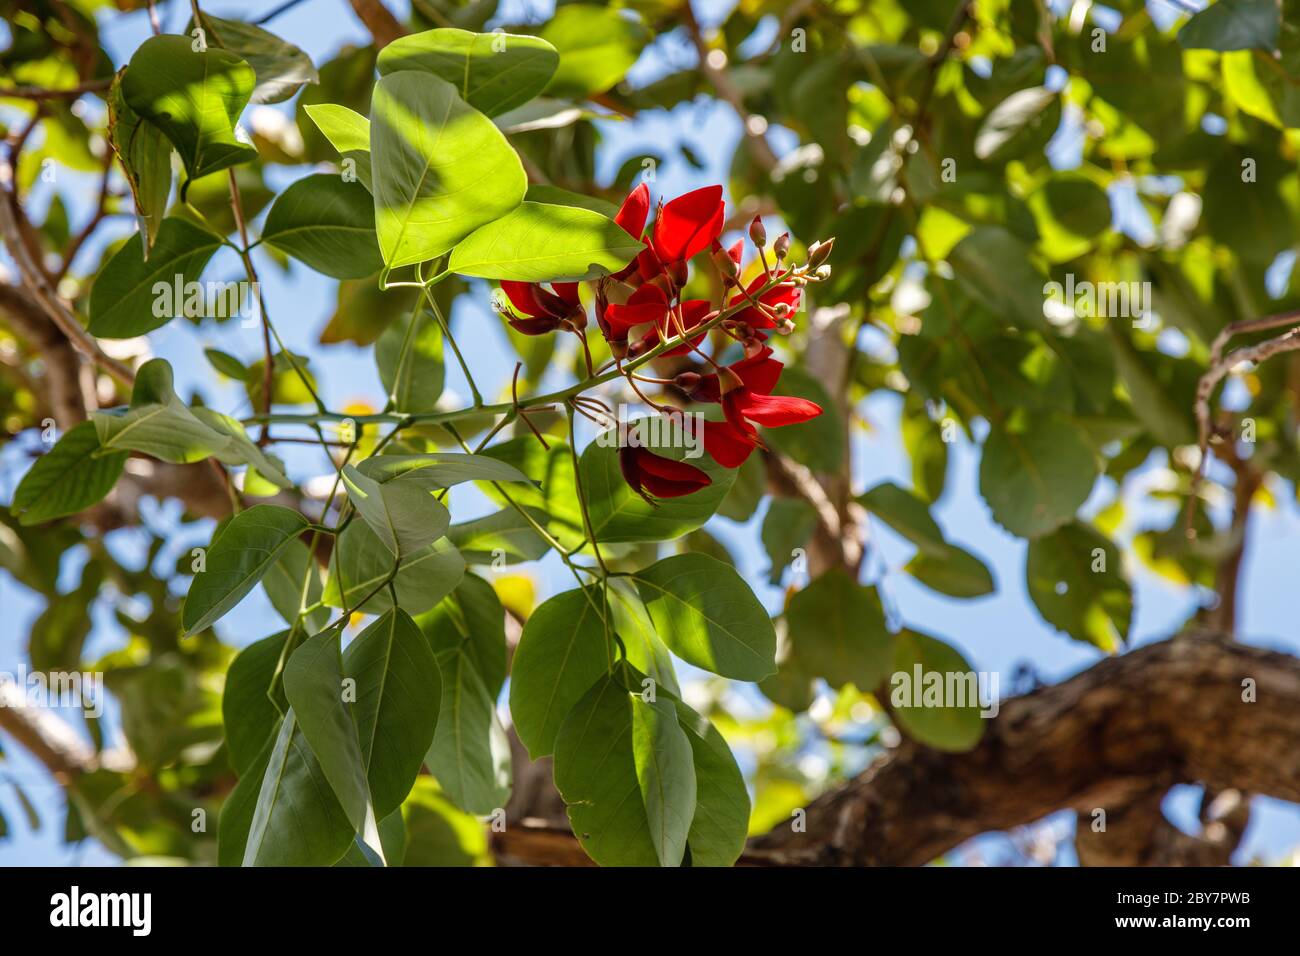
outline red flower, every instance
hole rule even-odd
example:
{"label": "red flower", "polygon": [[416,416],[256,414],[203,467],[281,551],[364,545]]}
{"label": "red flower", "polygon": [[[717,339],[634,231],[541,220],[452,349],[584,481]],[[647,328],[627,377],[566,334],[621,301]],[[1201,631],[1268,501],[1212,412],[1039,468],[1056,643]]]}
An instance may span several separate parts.
{"label": "red flower", "polygon": [[626,198],[614,218],[615,222],[627,232],[635,238],[640,239],[643,235],[649,212],[650,200],[648,185],[643,182]]}
{"label": "red flower", "polygon": [[804,422],[820,415],[823,410],[816,404],[808,400],[792,396],[778,396],[757,393],[743,386],[724,393],[722,397],[722,406],[728,422],[739,431],[752,422],[768,427],[777,427]]}
{"label": "red flower", "polygon": [[[792,284],[784,284],[776,286],[760,296],[756,294],[769,279],[765,274],[760,274],[750,284],[747,291],[749,296],[739,292],[730,299],[729,306],[744,304],[750,296],[770,308],[784,303],[792,311],[797,310],[801,301],[802,289]],[[732,316],[733,321],[746,324],[752,329],[770,329],[775,327],[775,322],[762,311],[751,305]]]}
{"label": "red flower", "polygon": [[[784,365],[779,361],[772,358],[773,350],[769,347],[764,347],[754,355],[734,363],[727,367],[738,377],[742,384],[753,392],[766,395],[775,388]],[[721,387],[718,373],[700,376],[699,384],[688,393],[693,400],[714,403],[721,401]]]}
{"label": "red flower", "polygon": [[663,320],[668,312],[668,295],[655,284],[646,284],[637,289],[628,299],[625,304],[609,304],[604,311],[604,320],[617,339],[625,339],[629,331],[635,326]]}
{"label": "red flower", "polygon": [[[758,389],[774,387],[782,365],[769,357],[771,350],[765,349],[760,353],[733,366],[723,375],[711,377],[718,380],[725,422],[705,422],[704,445],[710,455],[723,467],[737,467],[744,462],[755,447],[763,444],[753,423],[769,427],[778,427],[810,420],[821,414],[822,408],[811,401],[791,396],[773,396]],[[753,385],[746,384],[742,375],[749,378]]]}
{"label": "red flower", "polygon": [[[680,305],[683,328],[688,333],[705,321],[713,312],[710,302],[706,300],[687,300]],[[641,339],[641,353],[654,347],[664,340],[674,338],[679,331],[675,323],[666,312]],[[687,354],[703,340],[705,332],[662,354],[668,356]]]}
{"label": "red flower", "polygon": [[722,186],[716,185],[696,190],[674,199],[660,208],[653,228],[652,245],[659,262],[665,265],[688,260],[717,240],[722,230],[725,209],[722,199]]}
{"label": "red flower", "polygon": [[759,443],[758,435],[751,427],[739,433],[727,422],[705,421],[703,438],[705,449],[716,462],[724,467],[731,468],[740,467]]}
{"label": "red flower", "polygon": [[552,283],[552,291],[539,284],[504,280],[499,284],[513,306],[528,318],[507,316],[507,320],[513,328],[525,335],[541,335],[562,327],[576,332],[586,326],[585,311],[580,303],[577,282]]}
{"label": "red flower", "polygon": [[707,473],[685,462],[673,460],[657,455],[645,448],[624,445],[619,450],[619,461],[622,474],[630,487],[649,503],[653,504],[652,497],[669,498],[688,495],[712,483]]}

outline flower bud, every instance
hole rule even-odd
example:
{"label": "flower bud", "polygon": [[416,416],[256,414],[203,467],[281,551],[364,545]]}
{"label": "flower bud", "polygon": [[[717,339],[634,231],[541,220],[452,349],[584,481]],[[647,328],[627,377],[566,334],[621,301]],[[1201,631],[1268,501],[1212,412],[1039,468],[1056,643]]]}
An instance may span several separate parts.
{"label": "flower bud", "polygon": [[807,265],[809,269],[815,269],[824,263],[829,256],[832,250],[834,241],[834,237],[821,242],[816,242],[809,248]]}
{"label": "flower bud", "polygon": [[760,250],[766,246],[767,236],[765,228],[760,217],[756,214],[749,227],[749,235],[751,240]]}
{"label": "flower bud", "polygon": [[626,348],[625,357],[629,359],[635,359],[644,353],[652,346],[644,339],[639,339],[630,343]]}
{"label": "flower bud", "polygon": [[795,324],[793,320],[789,318],[783,318],[776,323],[776,332],[781,335],[790,335],[795,329]]}
{"label": "flower bud", "polygon": [[832,273],[831,265],[827,264],[819,265],[815,274],[819,280],[825,280],[829,279]]}
{"label": "flower bud", "polygon": [[734,280],[738,274],[738,267],[727,251],[719,247],[713,254],[712,259],[719,272],[725,280]]}
{"label": "flower bud", "polygon": [[788,254],[790,247],[790,237],[788,231],[778,237],[774,244],[774,249],[775,255],[778,261],[784,260]]}
{"label": "flower bud", "polygon": [[702,377],[698,372],[692,371],[685,371],[677,375],[674,379],[674,384],[683,391],[689,394],[699,387]]}

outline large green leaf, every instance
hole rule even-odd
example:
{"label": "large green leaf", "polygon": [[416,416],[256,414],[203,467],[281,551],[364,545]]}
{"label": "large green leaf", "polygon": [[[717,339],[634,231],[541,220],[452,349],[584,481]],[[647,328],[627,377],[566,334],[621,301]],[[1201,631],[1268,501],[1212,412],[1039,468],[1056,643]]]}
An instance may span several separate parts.
{"label": "large green leaf", "polygon": [[425,758],[425,762],[451,800],[463,811],[485,816],[504,806],[509,798],[511,783],[510,745],[496,713],[495,705],[468,655],[460,650],[449,650],[436,655],[442,681],[441,708],[433,741]]}
{"label": "large green leaf", "polygon": [[895,636],[894,644],[893,671],[890,682],[890,699],[895,720],[910,736],[935,749],[958,752],[972,749],[983,735],[984,722],[981,716],[977,677],[960,653],[942,641],[910,630],[906,630]]}
{"label": "large green leaf", "polygon": [[415,483],[400,479],[381,483],[363,474],[351,465],[344,465],[342,478],[350,500],[363,519],[396,558],[406,558],[418,552],[445,534],[450,523],[450,514],[428,491]]}
{"label": "large green leaf", "polygon": [[888,677],[892,653],[892,639],[886,628],[882,609],[874,589],[859,584],[842,569],[834,568],[825,572],[791,598],[784,612],[794,652],[802,668],[812,674],[823,677],[834,689],[851,682],[862,692],[874,692]]}
{"label": "large green leaf", "polygon": [[997,316],[1023,328],[1045,328],[1043,290],[1044,280],[1031,263],[1029,247],[1010,231],[999,226],[981,226],[965,236],[949,253],[948,258],[957,279],[969,294]]}
{"label": "large green leaf", "polygon": [[[583,484],[594,534],[600,542],[662,541],[675,539],[702,526],[715,512],[736,478],[736,470],[723,468],[706,455],[695,458],[686,458],[686,450],[670,434],[669,441],[659,444],[647,440],[645,445],[657,454],[684,461],[706,472],[711,478],[711,485],[689,495],[648,503],[629,487],[620,470],[617,447],[611,442],[593,441],[583,452],[580,463]],[[670,430],[675,436],[677,428]]]}
{"label": "large green leaf", "polygon": [[164,359],[153,359],[143,365],[137,373],[130,405],[127,409],[93,413],[92,418],[101,446],[100,454],[124,451],[137,451],[172,463],[190,463],[215,455],[229,456],[236,453],[231,436],[223,431],[218,431],[199,419],[175,394],[171,367]]}
{"label": "large green leaf", "polygon": [[[354,831],[325,774],[297,723],[296,715],[291,709],[286,715],[271,749],[261,776],[243,855],[243,866],[328,866],[337,861],[347,850],[353,839]],[[222,838],[226,836],[226,817],[222,814]],[[247,806],[247,800],[240,797],[235,806]],[[253,781],[251,774],[246,776],[237,790],[242,789],[244,780]]]}
{"label": "large green leaf", "polygon": [[632,575],[660,637],[671,651],[691,664],[732,679],[756,681],[775,673],[776,635],[767,612],[735,569],[712,557],[695,552],[668,557]]}
{"label": "large green leaf", "polygon": [[532,202],[524,202],[505,216],[482,226],[458,243],[451,256],[448,269],[463,275],[525,282],[589,280],[621,270],[640,252],[642,245],[608,217],[586,209]]}
{"label": "large green leaf", "polygon": [[648,38],[646,29],[636,20],[625,16],[616,8],[590,4],[577,3],[561,5],[540,33],[560,53],[560,64],[545,91],[550,95],[580,99],[609,89],[620,81],[637,59]]}
{"label": "large green leaf", "polygon": [[335,625],[311,637],[294,651],[284,669],[283,683],[286,696],[296,716],[300,728],[353,828],[371,848],[378,847],[377,818],[372,802],[358,735],[358,725],[346,695],[340,642],[343,628]]}
{"label": "large green leaf", "polygon": [[696,779],[691,745],[678,723],[674,702],[661,694],[651,703],[624,687],[622,675],[600,677],[565,719],[556,742],[554,780],[567,807],[572,828],[584,850],[599,864],[609,866],[678,866],[682,861],[696,805]]}
{"label": "large green leaf", "polygon": [[1068,522],[1087,498],[1100,471],[1096,454],[1074,426],[1065,420],[1046,416],[1036,416],[1029,419],[1024,430],[1017,432],[995,428],[984,444],[980,468],[980,491],[992,510],[994,519],[1011,533],[1028,538],[1041,536]]}
{"label": "large green leaf", "polygon": [[343,658],[344,675],[355,680],[356,697],[352,708],[376,815],[382,820],[398,807],[410,791],[434,737],[440,707],[441,678],[437,662],[424,635],[407,613],[396,607],[374,621],[348,647]]}
{"label": "large green leaf", "polygon": [[404,70],[427,71],[455,85],[462,99],[487,116],[495,116],[522,105],[543,90],[559,65],[559,56],[551,44],[537,37],[499,32],[480,34],[453,28],[440,28],[398,38],[381,50],[376,63],[380,76]]}
{"label": "large green leaf", "polygon": [[25,475],[15,491],[10,509],[24,525],[36,524],[59,517],[78,513],[102,500],[113,487],[123,470],[129,454],[122,452],[95,457],[101,446],[94,424],[90,422],[81,422],[63,435],[49,451],[39,457]]}
{"label": "large green leaf", "polygon": [[432,610],[415,620],[435,653],[459,648],[469,657],[489,693],[494,699],[498,696],[506,678],[506,658],[505,611],[492,585],[475,574],[466,574],[460,584]]}
{"label": "large green leaf", "polygon": [[628,663],[673,695],[680,697],[681,693],[670,652],[661,638],[636,586],[630,577],[619,576],[608,579],[607,598],[614,632],[618,634],[626,650]]}
{"label": "large green leaf", "polygon": [[696,808],[688,838],[692,866],[713,867],[728,867],[734,864],[744,850],[748,829],[751,805],[744,778],[727,743],[711,722],[680,701],[675,701],[678,722],[685,733],[692,750],[696,781]]}
{"label": "large green leaf", "polygon": [[1114,544],[1090,526],[1074,521],[1030,543],[1026,560],[1026,577],[1030,597],[1048,623],[1076,639],[1090,643],[1108,652],[1115,652],[1128,636],[1133,610],[1133,593],[1123,573],[1122,558]]}
{"label": "large green leaf", "polygon": [[[281,722],[282,712],[271,699],[270,691],[289,632],[284,631],[247,645],[232,661],[226,675],[222,699],[223,725],[231,766],[243,778],[272,744]],[[287,710],[281,693],[281,706]]]}
{"label": "large green leaf", "polygon": [[424,262],[446,252],[475,229],[507,213],[523,200],[527,180],[517,154],[490,120],[461,100],[452,84],[426,73],[407,70],[381,77],[375,88],[371,114],[371,152],[377,232],[384,261],[391,268]]}
{"label": "large green leaf", "polygon": [[1218,0],[1209,7],[1197,13],[1179,30],[1177,37],[1179,44],[1186,49],[1208,49],[1222,52],[1255,49],[1271,52],[1276,49],[1281,18],[1278,0]]}
{"label": "large green leaf", "polygon": [[310,524],[299,512],[275,505],[257,505],[235,515],[220,531],[206,554],[204,569],[194,576],[184,603],[182,617],[186,633],[193,633],[208,627],[239,603],[270,569],[289,546]]}
{"label": "large green leaf", "polygon": [[251,103],[277,103],[289,99],[304,84],[318,82],[318,75],[309,56],[302,50],[261,27],[248,23],[220,18],[204,12],[201,23],[209,35],[209,41],[241,58],[254,70],[256,81],[251,97]]}
{"label": "large green leaf", "polygon": [[514,508],[508,508],[476,519],[451,525],[446,536],[463,554],[468,563],[487,564],[503,560],[507,563],[514,563],[540,560],[550,549],[550,545],[536,530],[534,525],[545,526],[547,514],[539,509],[525,507],[528,518]]}
{"label": "large green leaf", "polygon": [[143,121],[127,104],[121,88],[125,70],[121,70],[115,77],[107,99],[109,140],[122,165],[135,205],[144,254],[148,256],[164,218],[171,187],[171,144],[157,126]]}
{"label": "large green leaf", "polygon": [[375,274],[383,265],[375,233],[375,215],[371,196],[360,184],[347,182],[339,175],[320,173],[296,181],[278,196],[267,217],[262,233],[262,240],[324,274],[339,279],[362,278]]}
{"label": "large green leaf", "polygon": [[184,162],[190,180],[258,157],[256,150],[235,138],[234,129],[240,114],[247,104],[256,82],[255,72],[243,59],[227,51],[210,47],[202,51],[194,51],[190,37],[159,35],[145,40],[131,57],[122,86],[126,102],[135,113],[159,127],[172,143]]}
{"label": "large green leaf", "polygon": [[534,760],[553,752],[560,727],[566,717],[599,676],[608,671],[611,650],[598,609],[603,609],[599,589],[564,591],[549,599],[532,612],[525,625],[513,660],[510,689],[510,710],[515,729]]}
{"label": "large green leaf", "polygon": [[170,216],[160,222],[147,262],[144,257],[143,233],[137,233],[122,245],[99,273],[91,289],[89,308],[89,331],[100,338],[129,338],[145,334],[184,314],[189,293],[183,286],[199,280],[206,265],[221,244],[220,239],[185,219]]}

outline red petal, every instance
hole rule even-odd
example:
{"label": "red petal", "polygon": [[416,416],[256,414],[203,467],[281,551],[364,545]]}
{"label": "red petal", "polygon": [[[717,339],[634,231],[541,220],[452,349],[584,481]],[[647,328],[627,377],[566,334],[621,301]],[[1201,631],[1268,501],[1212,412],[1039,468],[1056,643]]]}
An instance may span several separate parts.
{"label": "red petal", "polygon": [[533,318],[514,318],[508,319],[509,324],[517,331],[522,334],[532,336],[546,334],[556,330],[558,323],[553,317],[544,316]]}
{"label": "red petal", "polygon": [[728,255],[739,267],[743,254],[744,240],[739,238],[728,250]]}
{"label": "red petal", "polygon": [[743,464],[752,452],[755,446],[754,442],[746,435],[738,433],[726,422],[705,421],[704,426],[704,441],[705,449],[718,464],[728,468],[736,468]]}
{"label": "red petal", "polygon": [[530,283],[508,280],[502,280],[499,285],[514,307],[527,315],[535,317],[541,317],[548,314],[547,310],[537,296],[540,287]]}
{"label": "red petal", "polygon": [[726,397],[737,396],[734,400],[736,408],[746,419],[768,427],[777,427],[802,422],[819,416],[822,412],[821,407],[808,400],[791,396],[777,396],[756,394],[747,389],[740,389]]}
{"label": "red petal", "polygon": [[724,219],[724,206],[722,200],[722,187],[718,185],[696,190],[675,199],[664,206],[655,222],[653,233],[653,245],[660,261],[666,263],[687,260],[707,247],[719,237]]}
{"label": "red petal", "polygon": [[[757,297],[759,301],[768,306],[775,306],[784,302],[793,311],[797,310],[801,299],[802,291],[799,287],[790,284],[780,285]],[[760,329],[773,328],[776,324],[756,308],[750,306],[735,314],[732,319],[748,324],[751,328]],[[750,284],[749,293],[752,297],[767,282],[767,277],[761,274]],[[729,306],[736,306],[746,301],[745,295],[737,293],[729,302]]]}
{"label": "red petal", "polygon": [[571,308],[576,309],[580,307],[579,286],[578,282],[558,283],[553,282],[552,287],[554,291],[563,302]]}
{"label": "red petal", "polygon": [[770,358],[773,353],[771,347],[764,347],[761,351],[750,357],[729,366],[740,378],[743,383],[751,392],[766,395],[771,393],[778,381],[784,366],[780,361]]}
{"label": "red petal", "polygon": [[665,294],[657,286],[645,285],[632,294],[627,303],[623,305],[611,304],[605,309],[605,320],[614,332],[624,334],[633,327],[647,323],[657,322],[663,319],[667,310],[667,300]]}
{"label": "red petal", "polygon": [[616,223],[635,238],[641,238],[649,212],[650,200],[648,185],[642,182],[626,199],[613,219]]}

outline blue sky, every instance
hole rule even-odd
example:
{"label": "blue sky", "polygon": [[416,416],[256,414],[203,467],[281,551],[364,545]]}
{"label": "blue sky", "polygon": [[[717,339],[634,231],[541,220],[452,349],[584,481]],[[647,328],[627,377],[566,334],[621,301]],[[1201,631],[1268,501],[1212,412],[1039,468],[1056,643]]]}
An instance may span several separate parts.
{"label": "blue sky", "polygon": [[[1023,585],[1026,545],[994,525],[977,489],[978,449],[963,441],[951,446],[947,491],[934,512],[951,540],[984,558],[998,582],[995,595],[961,602],[931,592],[900,572],[913,548],[878,522],[872,524],[867,579],[879,585],[903,622],[956,644],[976,670],[1000,672],[1004,695],[1018,663],[1030,662],[1044,681],[1056,681],[1096,662],[1098,653],[1057,633],[1038,616]],[[608,183],[625,160],[686,140],[704,163],[701,170],[674,156],[658,167],[655,191],[669,196],[725,179],[741,130],[733,114],[711,102],[601,124],[600,178]],[[295,264],[286,275],[263,259],[259,265],[271,315],[290,349],[311,356],[327,404],[334,409],[356,399],[382,406],[382,393],[369,350],[316,344],[319,331],[334,308],[334,283]],[[1290,495],[1281,490],[1277,509],[1254,512],[1243,576],[1241,633],[1250,641],[1300,653],[1288,579],[1300,563],[1300,518]],[[36,801],[44,823],[36,833],[28,830],[12,789],[0,781],[0,807],[10,822],[11,838],[0,842],[0,865],[111,861],[99,847],[67,848],[61,844],[63,794],[35,762],[6,741],[7,767]],[[260,356],[260,333],[231,322],[217,328],[174,324],[150,335],[153,352],[172,362],[181,394],[197,388],[214,406],[238,416],[248,412],[241,390],[218,386],[202,352],[214,346],[249,361]],[[890,479],[907,486],[911,470],[896,427],[901,403],[893,394],[869,398],[857,411],[870,427],[853,445],[854,473],[859,489]],[[268,25],[323,62],[343,44],[368,39],[344,0],[310,0]],[[458,301],[453,321],[458,328],[484,328],[484,335],[462,336],[476,380],[490,392],[508,381],[512,363],[499,318],[487,308],[486,288]],[[1133,643],[1163,639],[1195,609],[1197,597],[1133,566],[1136,606]],[[1300,842],[1300,808],[1259,798],[1240,854],[1274,859]],[[25,658],[26,633],[42,605],[0,571],[0,671],[15,671]],[[767,560],[757,540],[761,514],[743,526],[719,518],[715,529],[770,609],[779,610],[783,592],[766,585]],[[240,647],[272,631],[273,613],[259,590],[218,625],[224,639]],[[638,85],[694,60],[679,38],[665,37],[645,53],[630,77]],[[149,33],[145,15],[114,16],[103,37],[120,64]],[[85,214],[97,184],[62,172],[58,186],[71,201],[74,219]],[[123,635],[102,606],[86,653],[92,658],[116,646]],[[0,454],[0,501],[7,501],[22,472],[23,450],[11,447]],[[450,504],[457,521],[486,512],[491,506],[472,489],[457,489]],[[318,450],[290,446],[289,463],[297,476],[320,474],[325,464]],[[127,529],[110,535],[110,547],[125,560],[139,561],[145,536]],[[174,535],[160,564],[207,540],[209,528],[202,525]],[[538,591],[544,595],[572,584],[553,559],[537,566]],[[1196,810],[1193,788],[1181,788],[1167,804],[1174,821],[1189,826]],[[1167,518],[1167,512],[1134,504],[1120,538]],[[506,2],[501,21],[542,20],[550,4]],[[218,15],[256,15],[274,4],[212,0],[204,8]],[[1141,231],[1136,200],[1115,198],[1116,225]],[[1115,487],[1102,481],[1084,511],[1090,514],[1114,500]],[[209,277],[233,275],[238,264],[223,251],[210,267]],[[1056,162],[1066,166],[1077,147],[1063,128]],[[727,5],[709,3],[702,8],[701,20],[715,23]],[[469,394],[457,372],[448,368],[448,387],[462,397]],[[283,186],[308,170],[275,170],[275,185]],[[154,524],[174,528],[176,508],[163,508]],[[1161,471],[1152,463],[1134,481],[1157,483]],[[780,152],[794,144],[777,130],[772,141]],[[174,4],[168,28],[179,29],[181,5]],[[72,582],[81,565],[74,558],[63,571]],[[996,852],[1002,838],[987,838],[983,844]]]}

